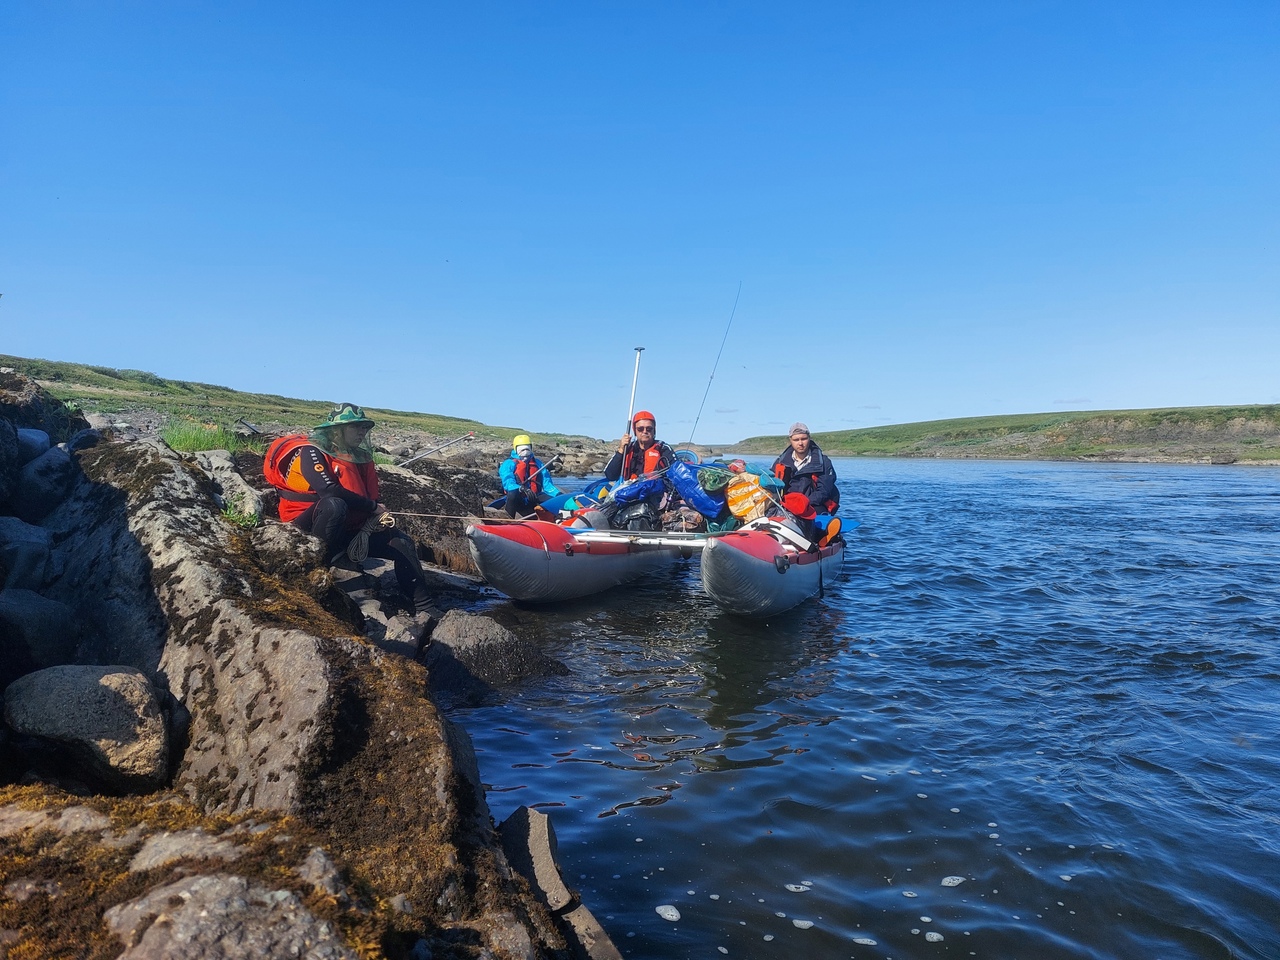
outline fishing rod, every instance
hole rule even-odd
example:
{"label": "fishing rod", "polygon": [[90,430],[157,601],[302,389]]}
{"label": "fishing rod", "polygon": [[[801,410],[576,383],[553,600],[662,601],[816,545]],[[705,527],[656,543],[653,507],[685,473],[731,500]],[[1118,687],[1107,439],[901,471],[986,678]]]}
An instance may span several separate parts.
{"label": "fishing rod", "polygon": [[706,389],[688,440],[686,444],[692,443],[694,434],[706,401],[720,359],[735,315],[742,288],[742,281],[740,281],[735,300],[725,332],[710,375]]}
{"label": "fishing rod", "polygon": [[454,439],[417,455],[397,465],[403,467],[461,441],[474,439],[474,430],[465,435]]}

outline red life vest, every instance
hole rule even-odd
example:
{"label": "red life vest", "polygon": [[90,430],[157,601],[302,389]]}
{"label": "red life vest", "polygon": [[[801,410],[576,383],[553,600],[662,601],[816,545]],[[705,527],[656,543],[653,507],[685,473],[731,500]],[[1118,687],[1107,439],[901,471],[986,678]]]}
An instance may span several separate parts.
{"label": "red life vest", "polygon": [[[282,522],[290,522],[321,498],[313,491],[303,475],[301,448],[314,445],[305,433],[280,437],[269,446],[264,459],[263,471],[265,479],[280,492],[279,515]],[[325,468],[343,488],[375,502],[380,498],[374,463],[358,464],[340,460],[315,447]],[[347,516],[346,527],[349,531],[359,529],[368,518],[369,513],[352,509]]]}
{"label": "red life vest", "polygon": [[662,449],[659,443],[655,442],[648,449],[643,451],[643,467],[638,472],[634,470],[635,453],[639,445],[629,445],[624,460],[622,471],[623,479],[636,479],[639,475],[653,473],[661,468]]}
{"label": "red life vest", "polygon": [[515,476],[522,486],[527,485],[533,494],[541,493],[545,470],[539,472],[535,459],[531,458],[527,460],[517,459],[514,469]]}

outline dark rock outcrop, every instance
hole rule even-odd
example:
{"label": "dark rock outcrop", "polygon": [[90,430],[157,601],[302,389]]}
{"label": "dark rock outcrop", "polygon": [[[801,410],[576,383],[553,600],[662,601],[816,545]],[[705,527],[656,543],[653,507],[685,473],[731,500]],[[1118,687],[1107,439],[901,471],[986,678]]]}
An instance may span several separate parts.
{"label": "dark rock outcrop", "polygon": [[[40,591],[5,590],[23,604],[58,610],[69,626],[37,635],[31,617],[0,619],[0,650],[24,650],[0,743],[0,855],[0,931],[10,952],[44,957],[47,944],[74,943],[96,956],[125,944],[125,957],[201,956],[191,944],[248,943],[239,956],[281,955],[306,948],[311,956],[567,958],[576,954],[562,927],[508,863],[493,829],[468,737],[438,713],[423,665],[373,644],[352,625],[366,620],[358,604],[334,603],[335,579],[312,539],[274,522],[250,531],[222,514],[233,472],[247,479],[240,457],[182,458],[157,441],[74,443],[66,496],[39,519],[53,546],[41,574],[35,554],[26,555],[24,575]],[[384,500],[408,520],[441,521],[415,530],[429,556],[447,558],[451,549],[432,536],[455,531],[487,479],[446,467],[475,485],[472,495],[442,484],[429,466],[422,475],[390,469]],[[66,686],[72,672],[41,675],[30,670],[63,657],[75,659],[79,693]],[[135,764],[128,744],[152,749],[146,764]],[[135,799],[113,793],[157,788],[169,791]],[[57,707],[71,697],[95,717]],[[44,755],[40,742],[61,744],[64,753]],[[67,789],[85,797],[74,815]],[[117,701],[92,707],[100,689]],[[169,763],[157,758],[160,742],[168,743]]]}

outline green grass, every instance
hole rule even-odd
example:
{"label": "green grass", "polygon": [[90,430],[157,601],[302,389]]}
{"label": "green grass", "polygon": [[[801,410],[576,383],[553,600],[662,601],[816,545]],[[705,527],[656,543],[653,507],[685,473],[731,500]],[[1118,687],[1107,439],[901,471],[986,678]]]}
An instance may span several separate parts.
{"label": "green grass", "polygon": [[184,453],[193,453],[207,450],[224,449],[232,453],[242,450],[249,450],[259,453],[265,452],[265,443],[256,438],[239,436],[233,431],[218,425],[186,421],[180,421],[168,424],[161,432],[161,439],[173,450]]}

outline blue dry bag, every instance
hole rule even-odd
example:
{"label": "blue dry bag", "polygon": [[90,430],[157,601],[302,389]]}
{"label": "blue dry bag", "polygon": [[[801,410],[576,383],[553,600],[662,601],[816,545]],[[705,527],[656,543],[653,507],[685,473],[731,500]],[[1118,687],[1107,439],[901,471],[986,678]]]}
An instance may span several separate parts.
{"label": "blue dry bag", "polygon": [[675,460],[668,469],[667,476],[680,496],[686,503],[705,517],[714,518],[722,512],[725,504],[723,492],[718,500],[702,488],[699,483],[696,468],[680,460]]}

